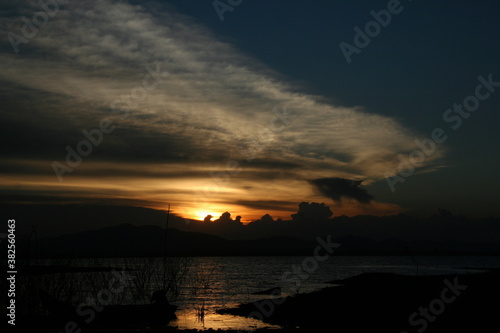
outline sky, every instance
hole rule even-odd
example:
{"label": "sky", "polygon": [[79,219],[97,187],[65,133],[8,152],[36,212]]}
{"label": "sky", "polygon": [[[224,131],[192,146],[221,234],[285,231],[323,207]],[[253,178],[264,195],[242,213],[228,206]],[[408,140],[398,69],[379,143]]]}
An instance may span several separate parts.
{"label": "sky", "polygon": [[269,213],[276,218],[289,218],[301,201],[326,203],[336,215],[386,215],[402,213],[427,215],[441,208],[469,216],[500,216],[499,130],[500,110],[500,4],[493,1],[259,1],[124,1],[96,0],[92,1],[52,0],[45,2],[5,0],[0,7],[0,165],[1,203],[112,204],[168,209],[183,217],[201,219],[208,214],[219,216],[224,210],[240,216],[245,223]]}

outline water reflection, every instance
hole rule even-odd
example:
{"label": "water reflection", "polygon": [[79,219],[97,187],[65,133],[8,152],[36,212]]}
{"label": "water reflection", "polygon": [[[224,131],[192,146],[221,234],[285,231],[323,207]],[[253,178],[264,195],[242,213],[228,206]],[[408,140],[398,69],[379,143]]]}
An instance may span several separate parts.
{"label": "water reflection", "polygon": [[276,329],[281,329],[281,326],[267,324],[256,319],[230,315],[224,315],[213,312],[204,313],[203,319],[199,319],[197,310],[189,310],[178,310],[176,313],[177,319],[170,322],[169,326],[176,327],[179,329],[191,329],[204,330],[211,329],[215,330],[219,329],[224,330],[253,330],[261,328]]}
{"label": "water reflection", "polygon": [[[295,279],[283,279],[284,272],[291,271],[304,257],[195,257],[188,260],[184,258],[169,258],[167,269],[168,274],[164,275],[164,262],[162,258],[149,258],[103,259],[99,262],[84,259],[73,262],[70,266],[81,267],[123,267],[123,271],[133,276],[129,286],[109,300],[110,304],[141,305],[152,303],[150,297],[156,290],[169,289],[168,301],[172,304],[178,306],[177,318],[168,325],[184,329],[216,329],[254,330],[260,328],[279,328],[254,319],[215,313],[219,309],[235,307],[243,303],[249,303],[274,296],[269,295],[270,291],[280,288],[282,298],[298,293],[305,293],[331,286],[327,281],[343,279],[366,272],[388,272],[412,275],[464,273],[464,268],[500,267],[499,257],[417,257],[416,259],[408,257],[352,257],[335,257],[325,262],[300,285],[300,290],[294,289]],[[95,297],[102,286],[106,286],[113,276],[109,269],[81,271],[77,274],[60,274],[60,280],[67,288],[60,293],[67,295],[67,302],[75,306],[89,297]],[[37,285],[52,286],[58,279],[55,274],[37,276]],[[50,262],[55,265],[64,263]],[[178,267],[182,269],[170,269]]]}
{"label": "water reflection", "polygon": [[[248,303],[273,296],[265,295],[255,295],[256,292],[279,286],[283,297],[290,296],[292,289],[290,283],[282,278],[284,273],[303,258],[301,257],[204,257],[193,259],[191,276],[184,288],[178,303],[177,320],[171,322],[170,326],[176,326],[180,329],[231,329],[254,330],[260,328],[279,328],[254,319],[216,313],[216,309],[234,307],[242,303]],[[471,267],[477,258],[451,257],[438,258],[428,257],[419,257],[419,267],[410,257],[335,257],[325,263],[301,285],[300,293],[305,293],[331,286],[327,281],[346,278],[366,272],[389,272],[412,275],[421,274],[434,274],[457,273],[456,267]],[[491,260],[487,260],[487,265],[492,266]],[[475,262],[480,267],[483,263]]]}

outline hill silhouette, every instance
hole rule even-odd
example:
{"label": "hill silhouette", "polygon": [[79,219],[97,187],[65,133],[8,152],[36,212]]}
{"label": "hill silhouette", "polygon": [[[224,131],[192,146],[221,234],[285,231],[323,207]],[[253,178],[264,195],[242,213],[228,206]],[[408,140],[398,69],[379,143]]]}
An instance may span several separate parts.
{"label": "hill silhouette", "polygon": [[[431,216],[424,218],[401,214],[381,217],[365,215],[351,217],[345,216],[333,216],[329,208],[323,204],[315,203],[299,203],[297,212],[288,220],[275,219],[268,214],[246,225],[241,222],[241,218],[237,216],[233,218],[230,212],[223,212],[219,218],[213,217],[200,221],[182,218],[174,212],[170,213],[169,226],[180,231],[209,234],[231,240],[254,240],[275,237],[288,237],[314,241],[318,235],[330,234],[339,237],[355,236],[361,238],[368,238],[378,241],[397,239],[408,241],[429,241],[471,243],[493,243],[500,239],[500,219],[494,217],[474,219],[454,215],[443,208]],[[166,220],[166,211],[138,207],[95,205],[12,205],[0,204],[0,212],[9,212],[8,219],[15,218],[18,237],[36,237],[40,238],[81,232],[124,224],[164,227]]]}
{"label": "hill silhouette", "polygon": [[[32,239],[28,245],[28,240],[22,239],[19,243],[20,254],[25,256],[60,257],[132,257],[163,256],[165,252],[165,229],[157,226],[134,226],[130,224],[121,225],[60,236],[41,238],[36,245]],[[275,255],[311,255],[318,241],[287,237],[273,237],[251,240],[230,240],[217,236],[194,232],[187,232],[169,228],[167,234],[167,256],[236,256]],[[381,241],[351,236],[344,237],[332,237],[333,241],[342,245],[336,251],[336,255],[410,255],[425,254],[440,255],[453,254],[457,255],[466,254],[490,254],[495,255],[500,253],[500,242],[484,243],[471,243],[424,241],[404,241],[400,239],[392,239]],[[329,235],[320,235],[324,240]]]}

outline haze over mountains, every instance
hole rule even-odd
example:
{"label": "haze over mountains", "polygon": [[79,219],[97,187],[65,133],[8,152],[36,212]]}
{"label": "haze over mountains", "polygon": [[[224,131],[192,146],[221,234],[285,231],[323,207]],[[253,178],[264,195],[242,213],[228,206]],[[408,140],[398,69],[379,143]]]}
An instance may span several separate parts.
{"label": "haze over mountains", "polygon": [[[168,253],[175,255],[307,255],[315,247],[317,237],[330,237],[342,245],[339,254],[379,254],[430,253],[457,254],[500,253],[500,224],[497,218],[472,220],[461,216],[455,216],[446,210],[440,210],[434,215],[424,219],[402,215],[379,217],[372,216],[340,217],[331,218],[332,212],[325,204],[311,203],[300,203],[298,212],[292,215],[290,220],[274,220],[269,214],[244,226],[238,218],[225,211],[219,218],[207,218],[203,221],[186,219],[170,213],[168,239]],[[17,222],[18,240],[25,241],[38,239],[39,250],[46,256],[58,256],[62,253],[80,256],[136,256],[163,255],[167,212],[144,208],[119,206],[39,205],[2,205],[2,211],[10,211]]]}
{"label": "haze over mountains", "polygon": [[[165,235],[165,229],[157,226],[143,226],[139,227],[128,224],[55,237],[49,237],[36,241],[32,239],[24,239],[19,243],[22,254],[28,257],[133,257],[141,257],[162,256],[166,254],[170,256],[252,256],[269,255],[273,256],[286,255],[311,255],[313,250],[319,245],[336,243],[341,246],[335,249],[335,255],[402,255],[409,256],[425,254],[440,255],[462,255],[466,254],[479,255],[496,255],[500,253],[500,242],[492,243],[466,243],[450,241],[446,242],[430,241],[406,241],[399,239],[390,239],[382,241],[375,241],[371,239],[350,236],[334,238],[330,235],[319,235],[316,240],[307,240],[289,237],[271,237],[262,239],[246,240],[230,240],[217,236],[194,232],[186,232],[171,228]],[[165,239],[167,245],[165,250]]]}

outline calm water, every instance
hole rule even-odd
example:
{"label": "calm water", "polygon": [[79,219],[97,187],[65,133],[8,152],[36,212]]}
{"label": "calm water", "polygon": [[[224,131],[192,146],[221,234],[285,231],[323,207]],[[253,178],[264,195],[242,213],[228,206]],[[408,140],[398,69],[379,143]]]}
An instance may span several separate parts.
{"label": "calm water", "polygon": [[[290,281],[301,273],[299,293],[308,292],[330,286],[327,282],[333,280],[346,278],[366,272],[388,272],[411,275],[438,274],[450,273],[463,274],[483,268],[496,267],[500,268],[500,257],[417,257],[413,258],[398,256],[379,257],[369,256],[339,256],[330,258],[326,261],[320,263],[315,271],[309,274],[303,271],[299,273],[293,273],[306,257],[201,257],[193,258],[192,267],[195,271],[203,272],[203,281],[201,290],[199,284],[194,283],[184,288],[181,297],[176,303],[179,307],[178,313],[178,319],[170,324],[183,329],[193,328],[200,329],[217,328],[226,329],[249,329],[268,326],[256,320],[251,320],[246,318],[215,314],[216,309],[235,306],[243,302],[249,302],[265,298],[267,295],[252,295],[252,293],[276,287],[281,287],[284,297],[293,294],[295,282]],[[203,303],[205,307],[205,317],[203,322],[197,318],[196,310]]]}
{"label": "calm water", "polygon": [[[234,316],[215,314],[216,309],[231,307],[244,303],[270,297],[266,295],[251,295],[255,292],[277,287],[282,289],[282,297],[296,293],[294,277],[300,281],[299,293],[304,293],[331,286],[328,281],[347,278],[366,272],[389,272],[409,275],[450,274],[464,274],[487,268],[500,268],[500,257],[417,257],[393,256],[382,257],[368,256],[333,256],[315,266],[308,266],[310,273],[304,271],[296,272],[303,262],[312,265],[311,261],[304,261],[307,257],[195,257],[189,259],[189,267],[177,299],[170,302],[180,307],[176,313],[178,318],[169,325],[183,329],[234,329],[251,330],[257,328],[270,326],[257,320]],[[144,274],[143,267],[155,265],[162,268],[162,258],[149,259],[137,258],[135,259],[107,259],[101,262],[102,265],[120,267],[125,261],[128,268],[136,268],[136,271],[130,271],[130,275],[135,275],[136,281],[147,281],[146,291],[158,290],[158,282],[162,277],[160,271]],[[201,311],[204,315],[203,321],[198,315]],[[82,299],[84,294],[80,294],[77,299]],[[96,263],[89,262],[92,267]]]}

